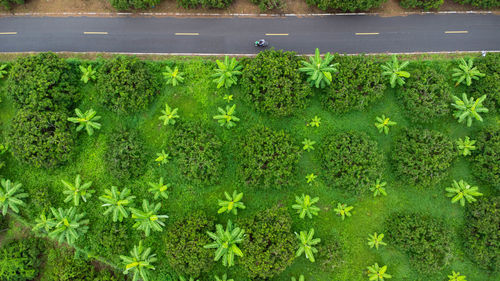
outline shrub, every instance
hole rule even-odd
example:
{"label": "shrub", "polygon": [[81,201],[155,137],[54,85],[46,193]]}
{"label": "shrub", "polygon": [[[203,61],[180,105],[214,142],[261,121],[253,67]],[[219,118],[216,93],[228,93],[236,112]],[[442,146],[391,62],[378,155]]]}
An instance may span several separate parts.
{"label": "shrub", "polygon": [[496,8],[500,7],[500,1],[498,0],[455,0],[453,1],[463,5],[470,5],[476,7],[484,8],[485,9]]}
{"label": "shrub", "polygon": [[296,168],[300,155],[300,148],[294,144],[292,138],[283,131],[274,131],[271,129],[260,125],[249,130],[248,133],[239,140],[237,150],[240,166],[240,170],[245,183],[253,186],[264,187],[276,186],[277,187],[291,185],[294,176],[296,172]]}
{"label": "shrub", "polygon": [[441,5],[442,5],[444,1],[442,0],[400,0],[400,4],[402,7],[407,9],[412,8],[418,8],[422,9],[426,11],[433,9],[439,9]]}
{"label": "shrub", "polygon": [[405,214],[397,213],[390,216],[390,218],[385,222],[386,234],[390,244],[400,248],[409,254],[410,258],[410,262],[415,269],[424,274],[435,272],[443,268],[449,258],[450,250],[451,233],[442,221],[436,219],[429,216],[416,213],[414,214]]}
{"label": "shrub", "polygon": [[47,111],[37,112],[26,110],[19,110],[12,121],[10,131],[8,135],[8,142],[14,156],[18,159],[26,163],[39,167],[49,168],[66,161],[69,159],[74,145],[73,137],[69,130],[67,117],[64,113]]}
{"label": "shrub", "polygon": [[24,0],[0,0],[0,5],[2,5],[5,9],[9,10],[10,9],[12,4],[24,4]]}
{"label": "shrub", "polygon": [[499,109],[500,103],[500,54],[494,53],[489,53],[484,57],[479,57],[474,60],[474,64],[480,72],[486,74],[486,76],[481,78],[480,83],[472,83],[470,87],[467,88],[474,98],[478,98],[484,95],[487,95],[487,98],[484,102],[484,106],[490,110],[494,112]]}
{"label": "shrub", "polygon": [[232,4],[233,0],[177,0],[178,5],[186,9],[193,9],[198,8],[201,6],[203,8],[214,8],[223,9],[227,8]]}
{"label": "shrub", "polygon": [[214,265],[213,250],[202,248],[213,241],[207,236],[206,231],[211,229],[215,223],[201,211],[196,211],[185,218],[174,223],[169,229],[165,238],[165,246],[167,259],[171,267],[181,275],[198,276],[202,273],[207,272]]}
{"label": "shrub", "polygon": [[411,70],[411,76],[403,87],[402,91],[398,93],[398,97],[401,101],[409,114],[410,119],[415,122],[428,123],[435,121],[450,114],[451,94],[451,89],[447,82],[447,78],[441,72],[434,68],[429,66],[421,66]]}
{"label": "shrub", "polygon": [[0,280],[7,281],[22,281],[33,280],[38,276],[41,262],[40,256],[44,248],[41,240],[34,238],[22,238],[24,239],[14,240],[3,246],[0,250]]}
{"label": "shrub", "polygon": [[105,158],[107,162],[107,166],[112,175],[113,175],[119,179],[128,179],[131,177],[137,177],[142,174],[145,160],[143,148],[143,143],[138,134],[135,130],[121,128],[116,130],[111,133],[108,140],[109,140]]}
{"label": "shrub", "polygon": [[347,1],[343,0],[306,0],[306,3],[310,6],[316,6],[322,10],[332,10],[330,9],[340,10],[344,12],[348,11],[351,12],[362,11],[366,11],[372,8],[378,8],[382,3],[387,0],[351,0]]}
{"label": "shrub", "polygon": [[97,223],[93,223],[91,229],[93,233],[97,233],[97,235],[86,235],[91,249],[95,252],[101,256],[108,258],[112,258],[124,253],[126,253],[129,249],[129,244],[128,243],[131,238],[129,233],[127,232],[127,228],[125,224],[119,223],[110,223],[108,220],[107,223],[103,222]]}
{"label": "shrub", "polygon": [[395,172],[412,184],[416,184],[429,185],[437,182],[443,178],[447,173],[456,154],[451,141],[448,137],[439,132],[425,129],[405,129],[395,140],[395,146],[392,152],[392,159],[394,166]]}
{"label": "shrub", "polygon": [[464,247],[466,252],[473,261],[477,263],[480,267],[491,270],[496,271],[500,270],[500,235],[498,230],[500,223],[500,197],[497,196],[489,198],[487,197],[479,199],[476,203],[468,205],[466,210],[464,235],[466,243]]}
{"label": "shrub", "polygon": [[260,11],[262,12],[274,10],[280,11],[284,9],[286,6],[285,2],[282,0],[251,0],[252,3],[259,6]]}
{"label": "shrub", "polygon": [[357,193],[362,193],[368,190],[370,184],[376,181],[381,175],[383,156],[377,149],[377,142],[373,141],[364,133],[351,131],[353,132],[346,132],[330,134],[324,137],[320,149],[320,157],[322,166],[326,171],[325,176],[335,187],[339,187]]}
{"label": "shrub", "polygon": [[110,0],[111,5],[116,9],[119,10],[141,9],[145,9],[154,8],[155,6],[156,5],[160,3],[160,0]]}
{"label": "shrub", "polygon": [[223,168],[222,153],[222,143],[217,136],[204,125],[200,123],[180,123],[174,133],[171,146],[176,157],[178,157],[179,169],[185,175],[187,179],[197,183],[212,184],[218,181]]}
{"label": "shrub", "polygon": [[162,80],[159,70],[153,71],[151,65],[134,57],[122,56],[118,56],[111,60],[107,60],[100,68],[96,86],[102,102],[110,109],[117,112],[133,112],[141,110],[147,107],[151,98],[159,94],[162,86]]}
{"label": "shrub", "polygon": [[294,52],[287,52],[271,50],[266,50],[259,53],[256,58],[252,60],[245,66],[241,80],[241,84],[246,100],[254,104],[255,108],[259,111],[268,113],[279,116],[285,116],[294,114],[299,109],[303,109],[306,105],[307,97],[311,95],[311,89],[304,80],[301,74],[298,70],[301,66],[301,58],[297,57]]}
{"label": "shrub", "polygon": [[44,272],[40,281],[52,281],[56,280],[61,281],[70,281],[93,280],[94,274],[94,268],[90,263],[81,259],[75,259],[72,249],[62,247],[57,249],[51,249],[49,250]]}
{"label": "shrub", "polygon": [[246,231],[247,238],[243,243],[241,247],[244,258],[239,259],[240,264],[247,270],[250,278],[266,279],[270,278],[280,273],[290,266],[294,260],[297,241],[291,230],[292,224],[292,220],[286,209],[281,206],[275,206],[259,213],[255,217],[248,219],[242,224],[242,228]]}
{"label": "shrub", "polygon": [[477,150],[473,151],[474,163],[474,168],[476,171],[475,175],[484,181],[494,186],[498,189],[500,189],[500,169],[499,165],[500,161],[500,129],[491,127],[490,127],[480,132],[476,143],[477,147]]}
{"label": "shrub", "polygon": [[327,240],[319,245],[318,246],[318,256],[316,260],[320,265],[323,270],[331,272],[336,271],[345,261],[344,252],[342,248],[342,244],[336,238],[331,240]]}
{"label": "shrub", "polygon": [[37,110],[41,111],[48,110],[56,110],[67,109],[74,104],[77,98],[77,90],[78,77],[74,68],[64,60],[51,53],[41,53],[41,54],[24,57],[19,58],[11,67],[7,84],[6,90],[12,97],[17,107],[24,109]]}
{"label": "shrub", "polygon": [[322,102],[326,108],[336,113],[344,113],[351,110],[362,110],[370,104],[383,96],[386,86],[381,76],[381,70],[380,65],[376,64],[373,59],[363,56],[343,56],[335,55],[334,61],[339,63],[338,67],[339,72],[333,75],[331,87],[326,89],[325,93],[321,95]]}

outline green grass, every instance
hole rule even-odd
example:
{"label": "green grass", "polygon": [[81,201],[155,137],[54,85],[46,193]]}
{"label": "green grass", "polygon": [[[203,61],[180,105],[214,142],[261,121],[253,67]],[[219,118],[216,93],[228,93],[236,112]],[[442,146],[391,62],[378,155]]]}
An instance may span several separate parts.
{"label": "green grass", "polygon": [[[97,225],[109,225],[112,217],[102,217],[101,202],[96,198],[113,185],[121,188],[128,187],[139,200],[153,198],[147,191],[147,182],[155,182],[162,176],[173,187],[168,200],[162,199],[162,213],[168,214],[167,226],[194,210],[201,209],[224,225],[232,215],[217,215],[217,199],[222,198],[225,191],[237,190],[244,193],[243,201],[248,209],[239,212],[238,219],[252,216],[256,213],[277,204],[288,206],[293,220],[293,230],[297,232],[314,227],[317,236],[326,241],[334,237],[340,239],[345,254],[342,266],[333,272],[323,272],[317,263],[311,263],[303,256],[295,260],[294,264],[273,280],[290,280],[291,276],[305,275],[307,281],[367,280],[366,267],[376,262],[387,266],[393,280],[447,280],[446,276],[454,270],[465,274],[469,280],[480,281],[499,280],[500,276],[482,270],[464,255],[463,239],[460,235],[464,222],[464,209],[457,204],[451,204],[444,191],[453,179],[463,179],[480,186],[480,191],[487,196],[495,192],[491,187],[475,178],[470,171],[468,159],[459,158],[454,162],[447,178],[430,188],[410,186],[393,174],[390,159],[393,138],[405,127],[419,126],[411,123],[392,89],[387,90],[383,98],[363,111],[355,111],[342,115],[334,115],[323,108],[316,93],[305,110],[296,113],[295,117],[277,118],[259,113],[243,101],[238,87],[231,89],[236,105],[236,115],[242,120],[231,131],[221,127],[212,118],[218,106],[225,107],[221,92],[216,89],[210,77],[215,63],[200,58],[178,61],[182,71],[186,73],[186,83],[174,88],[168,87],[151,103],[148,109],[133,115],[117,115],[100,105],[93,85],[86,85],[81,91],[83,99],[78,107],[85,110],[93,107],[101,117],[102,129],[89,138],[83,130],[76,138],[77,145],[70,161],[59,167],[51,170],[28,167],[11,157],[7,158],[7,167],[2,170],[2,176],[21,182],[31,195],[40,197],[41,191],[49,193],[46,197],[54,207],[64,206],[61,179],[72,181],[77,174],[81,174],[84,181],[92,181],[96,192],[89,202],[80,207],[91,221],[90,229],[86,236],[90,241],[99,241],[101,234]],[[274,129],[282,129],[289,133],[298,146],[305,137],[317,141],[315,151],[303,153],[296,174],[296,185],[279,187],[264,191],[246,186],[237,178],[238,164],[235,160],[235,140],[256,124],[263,124]],[[320,166],[318,150],[322,137],[334,131],[363,131],[378,142],[378,148],[385,154],[383,178],[387,183],[388,196],[375,198],[370,194],[358,196],[330,187],[322,176],[325,172]],[[373,232],[384,233],[383,221],[397,211],[413,212],[421,211],[443,220],[454,233],[453,251],[450,264],[442,271],[430,276],[422,276],[411,268],[407,254],[390,245],[376,250],[368,247],[366,238]],[[170,149],[166,145],[172,134],[173,126],[163,126],[158,117],[166,101],[172,108],[179,107],[179,114],[183,120],[203,120],[223,142],[225,168],[218,184],[207,186],[193,185],[185,181],[176,167],[175,159],[160,167],[154,160],[157,152]],[[110,132],[120,124],[135,128],[140,132],[145,144],[144,153],[149,160],[142,176],[126,181],[119,181],[109,175],[104,158]],[[425,127],[439,130],[455,139],[467,135],[473,137],[482,127],[497,123],[495,114],[486,114],[484,123],[475,122],[471,128],[457,122],[451,116]],[[110,253],[95,243],[80,240],[77,245],[103,257],[116,265],[119,261],[117,254],[126,254],[139,240],[142,234],[132,229],[133,221],[125,220],[129,237],[126,253]],[[319,198],[320,215],[311,219],[301,220],[291,207],[295,196],[304,193]],[[160,259],[156,264],[158,277],[152,280],[162,280],[160,276],[168,271],[163,244],[165,232],[153,234],[145,240],[145,245],[151,246]],[[0,107],[0,128],[5,132],[15,112],[11,101],[3,92]],[[375,117],[383,114],[397,122],[388,135],[379,134],[374,125]],[[353,215],[343,221],[333,211],[338,201],[354,206]],[[32,221],[41,211],[41,206],[32,204],[21,214]],[[228,276],[237,280],[247,280],[244,271],[237,266],[227,270]],[[321,126],[317,128],[306,127],[306,122],[316,115],[321,118]],[[305,176],[312,172],[319,176],[314,185],[306,185]],[[212,273],[222,275],[226,270],[219,262]],[[212,280],[212,276],[202,276],[201,280]],[[0,80],[0,88],[6,84]]]}

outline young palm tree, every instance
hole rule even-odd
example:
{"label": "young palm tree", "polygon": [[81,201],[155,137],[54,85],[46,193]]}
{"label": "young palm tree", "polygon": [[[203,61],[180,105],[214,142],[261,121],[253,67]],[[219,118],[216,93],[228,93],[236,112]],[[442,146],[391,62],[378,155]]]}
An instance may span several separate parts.
{"label": "young palm tree", "polygon": [[89,66],[85,67],[82,65],[80,65],[79,68],[82,73],[81,81],[82,81],[86,84],[90,80],[95,80],[96,78],[96,69],[95,71],[92,67],[92,65],[87,65]]}
{"label": "young palm tree", "polygon": [[51,208],[51,211],[55,218],[55,224],[53,225],[54,229],[48,234],[50,238],[56,239],[60,243],[66,241],[69,245],[73,245],[76,240],[87,232],[89,220],[83,218],[85,217],[85,213],[76,214],[76,207],[72,207],[68,209],[59,208],[56,210],[55,208]]}
{"label": "young palm tree", "polygon": [[486,75],[478,71],[477,68],[478,67],[474,67],[472,58],[469,58],[467,62],[466,62],[464,58],[461,58],[459,64],[458,68],[453,68],[453,80],[456,81],[455,87],[456,86],[457,86],[463,82],[465,80],[467,86],[471,86],[472,80],[479,80],[480,77],[484,77]]}
{"label": "young palm tree", "polygon": [[179,277],[179,281],[200,281],[197,279],[193,279],[195,278],[191,277],[188,278],[181,275]]}
{"label": "young palm tree", "polygon": [[309,62],[305,61],[301,61],[304,67],[299,68],[299,71],[304,72],[308,75],[307,81],[313,86],[317,88],[323,88],[326,86],[331,84],[332,80],[332,73],[338,72],[338,69],[339,63],[330,64],[334,57],[329,53],[325,54],[324,58],[321,58],[319,49],[316,48],[314,56],[309,57]]}
{"label": "young palm tree", "polygon": [[52,217],[50,213],[49,214],[47,217],[45,214],[45,212],[43,212],[40,216],[39,218],[35,219],[35,225],[32,230],[35,232],[39,231],[43,229],[46,232],[44,233],[49,233],[52,228],[56,225],[55,219],[53,218]]}
{"label": "young palm tree", "polygon": [[306,138],[302,143],[303,145],[303,150],[305,150],[309,152],[309,151],[314,150],[314,146],[312,145],[316,144],[316,141],[312,141],[312,140]]}
{"label": "young palm tree", "polygon": [[158,183],[154,183],[150,182],[148,183],[150,187],[148,190],[149,192],[154,194],[154,199],[157,200],[160,196],[165,199],[168,199],[169,196],[168,189],[170,186],[170,184],[164,184],[163,181],[163,177],[160,177],[160,179]]}
{"label": "young palm tree", "polygon": [[105,194],[98,198],[105,203],[101,206],[107,208],[103,214],[107,215],[111,213],[112,215],[113,222],[119,221],[122,222],[124,218],[128,218],[129,214],[127,207],[133,203],[135,196],[130,196],[131,191],[127,188],[125,188],[120,192],[116,186],[112,186],[111,189],[105,189]]}
{"label": "young palm tree", "polygon": [[476,146],[474,145],[476,142],[476,140],[472,140],[467,136],[466,135],[465,140],[462,140],[462,138],[459,138],[456,142],[456,144],[460,154],[464,156],[466,156],[471,155],[471,151],[472,151],[476,150]]}
{"label": "young palm tree", "polygon": [[379,267],[378,263],[373,264],[375,265],[369,266],[367,267],[368,271],[369,280],[372,281],[383,281],[384,279],[388,279],[392,278],[392,276],[386,273],[387,269],[387,266],[385,266]]}
{"label": "young palm tree", "polygon": [[76,129],[77,132],[82,130],[84,127],[87,132],[89,136],[93,135],[94,129],[98,130],[101,128],[101,124],[97,122],[101,117],[102,116],[96,116],[96,112],[92,109],[87,110],[85,113],[82,113],[80,109],[76,108],[75,111],[77,117],[71,117],[67,119],[68,121],[79,124],[79,125]]}
{"label": "young palm tree", "polygon": [[212,81],[217,84],[217,88],[225,87],[227,89],[233,85],[237,84],[238,76],[241,75],[241,71],[242,67],[234,57],[230,61],[228,57],[229,56],[225,56],[224,62],[217,60],[216,61],[218,68],[213,76],[216,78]]}
{"label": "young palm tree", "polygon": [[351,206],[348,206],[345,204],[338,203],[337,208],[334,209],[335,212],[342,217],[342,220],[344,220],[346,216],[348,217],[352,216],[351,215],[350,211],[355,207]]}
{"label": "young palm tree", "polygon": [[24,206],[26,205],[23,199],[29,197],[28,193],[24,193],[22,187],[22,183],[14,183],[7,179],[1,179],[0,184],[1,182],[0,193],[0,208],[2,211],[2,215],[5,216],[8,212],[9,209],[16,213],[20,212],[19,211],[19,206]]}
{"label": "young palm tree", "polygon": [[223,100],[224,100],[228,103],[230,103],[233,99],[233,95],[231,95],[225,94],[223,98]]}
{"label": "young palm tree", "polygon": [[223,109],[219,107],[218,108],[220,115],[216,115],[212,118],[217,120],[220,125],[220,126],[224,126],[229,129],[230,128],[236,126],[236,122],[240,121],[240,119],[232,114],[236,113],[235,112],[236,104],[235,104],[231,107],[230,108],[228,104],[226,107],[226,110]]}
{"label": "young palm tree", "polygon": [[317,117],[319,116],[314,116],[311,120],[307,125],[308,126],[315,127],[319,127],[321,123],[321,118]]}
{"label": "young palm tree", "polygon": [[314,230],[312,227],[308,232],[304,231],[300,231],[300,234],[295,233],[300,242],[298,250],[296,252],[296,257],[300,257],[304,252],[306,257],[311,262],[315,262],[314,254],[318,252],[318,251],[314,246],[320,243],[322,239],[318,238],[314,238]]}
{"label": "young palm tree", "polygon": [[163,115],[159,117],[159,119],[164,121],[163,125],[173,125],[177,122],[176,121],[175,119],[179,118],[179,115],[177,114],[178,110],[178,108],[171,109],[168,104],[167,102],[165,105],[165,109],[160,111]]}
{"label": "young palm tree", "polygon": [[230,267],[234,265],[234,261],[235,255],[242,257],[243,254],[237,245],[243,242],[245,235],[243,230],[237,227],[233,228],[231,220],[228,220],[227,225],[225,231],[222,225],[218,224],[216,226],[216,232],[214,233],[206,231],[210,238],[214,240],[214,242],[210,244],[205,245],[204,248],[216,249],[215,254],[214,260],[217,261],[222,258],[222,262],[223,266],[228,266]]}
{"label": "young palm tree", "polygon": [[139,230],[143,230],[146,236],[149,236],[151,230],[160,232],[164,230],[162,228],[166,224],[161,220],[169,217],[166,215],[157,215],[157,213],[161,207],[161,203],[158,203],[154,206],[147,201],[148,200],[144,200],[142,205],[143,211],[135,208],[129,208],[132,214],[132,218],[137,222],[132,226]]}
{"label": "young palm tree", "polygon": [[393,121],[390,121],[390,118],[386,118],[385,115],[380,116],[382,117],[376,117],[375,127],[379,130],[379,134],[380,133],[384,132],[386,135],[389,133],[389,127],[392,126],[396,125],[397,123]]}
{"label": "young palm tree", "polygon": [[144,249],[141,240],[138,245],[139,246],[134,246],[133,250],[130,253],[131,256],[126,256],[120,255],[120,258],[125,267],[124,274],[128,274],[129,272],[133,272],[133,277],[132,281],[142,280],[143,281],[149,281],[149,270],[155,270],[155,268],[152,264],[157,261],[156,255],[151,253],[151,248]]}
{"label": "young palm tree", "polygon": [[297,210],[297,214],[298,212],[300,219],[304,219],[306,215],[307,215],[311,220],[313,215],[317,216],[320,210],[321,209],[313,205],[315,204],[319,201],[319,197],[312,198],[308,195],[306,195],[302,194],[301,197],[295,196],[296,202],[297,204],[292,205],[292,208]]}
{"label": "young palm tree", "polygon": [[375,185],[374,185],[369,189],[373,192],[373,196],[375,197],[380,195],[387,196],[387,191],[386,193],[385,187],[387,183],[385,182],[381,182],[381,180],[379,179],[377,179]]}
{"label": "young palm tree", "polygon": [[452,275],[448,275],[449,281],[467,281],[466,278],[466,276],[460,274],[460,272],[458,272],[452,271]]}
{"label": "young palm tree", "polygon": [[159,162],[158,164],[160,165],[168,163],[169,159],[170,161],[170,157],[169,153],[166,153],[165,150],[163,150],[159,153],[156,153],[157,157],[155,160],[155,162]]}
{"label": "young palm tree", "polygon": [[483,194],[479,192],[478,191],[478,187],[476,186],[472,186],[472,187],[466,182],[462,180],[458,182],[454,180],[451,188],[446,188],[447,193],[447,197],[453,197],[451,201],[453,203],[457,203],[455,202],[460,201],[460,206],[465,206],[465,201],[466,199],[468,203],[472,203],[478,200],[473,197],[476,196],[482,196]]}
{"label": "young palm tree", "polygon": [[234,281],[234,279],[230,278],[232,279],[229,279],[227,278],[227,274],[224,274],[220,279],[216,274],[215,277],[214,275],[215,281]]}
{"label": "young palm tree", "polygon": [[166,66],[166,71],[162,73],[164,74],[163,75],[166,80],[166,84],[168,85],[170,84],[175,87],[176,86],[182,83],[183,83],[184,79],[183,74],[184,76],[184,73],[179,71],[178,67],[175,67],[173,71],[169,66]]}
{"label": "young palm tree", "polygon": [[384,237],[384,234],[377,234],[376,232],[373,234],[369,234],[368,241],[368,243],[367,243],[370,247],[371,248],[375,247],[378,251],[379,246],[383,246],[387,245],[386,243],[382,241]]}
{"label": "young palm tree", "polygon": [[308,184],[312,184],[315,180],[318,177],[313,173],[306,175],[306,179]]}
{"label": "young palm tree", "polygon": [[473,97],[470,98],[470,100],[464,92],[461,99],[455,96],[452,96],[455,102],[451,105],[457,109],[454,114],[460,124],[467,119],[467,126],[469,127],[472,125],[473,117],[477,120],[481,122],[483,121],[482,117],[478,114],[484,112],[488,112],[488,109],[482,105],[483,101],[486,99],[486,95],[481,96],[480,98],[474,101]]}
{"label": "young palm tree", "polygon": [[397,57],[393,54],[392,59],[392,60],[385,63],[386,64],[381,65],[383,72],[382,71],[382,76],[389,76],[389,81],[392,89],[393,88],[397,85],[401,86],[405,84],[405,82],[404,78],[408,78],[410,77],[410,73],[406,71],[403,71],[404,67],[405,69],[409,63],[409,61],[405,61],[400,64],[399,63]]}
{"label": "young palm tree", "polygon": [[8,73],[6,69],[7,68],[7,64],[3,64],[1,65],[0,66],[0,79],[3,79],[7,74]]}
{"label": "young palm tree", "polygon": [[64,194],[68,194],[64,201],[66,203],[72,201],[74,201],[73,202],[75,206],[79,206],[80,198],[85,202],[87,202],[87,199],[91,197],[95,190],[88,189],[92,186],[92,181],[89,182],[84,184],[81,183],[81,178],[79,174],[78,174],[75,179],[75,183],[73,184],[67,182],[63,180],[61,180],[61,181],[66,188],[67,189],[63,191]]}
{"label": "young palm tree", "polygon": [[228,213],[232,212],[235,215],[237,215],[237,210],[238,208],[243,209],[247,208],[246,207],[243,202],[240,202],[243,197],[243,193],[239,193],[235,190],[231,196],[226,192],[224,192],[226,199],[227,200],[218,200],[218,204],[221,208],[218,211],[219,214],[224,212]]}
{"label": "young palm tree", "polygon": [[298,281],[296,280],[301,281],[305,281],[305,279],[304,275],[301,274],[297,280],[295,277],[291,277],[291,281]]}

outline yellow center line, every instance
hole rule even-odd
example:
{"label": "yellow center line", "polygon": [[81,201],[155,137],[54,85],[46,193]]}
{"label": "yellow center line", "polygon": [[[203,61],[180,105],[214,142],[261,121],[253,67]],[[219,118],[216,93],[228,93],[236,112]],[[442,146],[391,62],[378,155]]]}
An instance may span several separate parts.
{"label": "yellow center line", "polygon": [[84,32],[85,35],[106,35],[109,33],[107,32]]}
{"label": "yellow center line", "polygon": [[264,35],[269,36],[287,36],[290,34],[286,33],[267,33]]}
{"label": "yellow center line", "polygon": [[355,33],[355,35],[379,35],[379,33],[377,32],[373,32],[375,33]]}
{"label": "yellow center line", "polygon": [[200,34],[198,33],[175,33],[175,35],[182,36],[197,36]]}
{"label": "yellow center line", "polygon": [[0,32],[0,35],[15,35],[18,33],[16,32]]}
{"label": "yellow center line", "polygon": [[468,31],[445,31],[445,34],[463,34],[468,33]]}

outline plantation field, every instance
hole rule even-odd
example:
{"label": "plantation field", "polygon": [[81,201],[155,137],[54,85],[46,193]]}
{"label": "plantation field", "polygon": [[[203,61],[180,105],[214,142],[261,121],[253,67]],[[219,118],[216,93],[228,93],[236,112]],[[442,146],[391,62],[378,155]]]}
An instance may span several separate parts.
{"label": "plantation field", "polygon": [[[367,267],[375,264],[386,265],[392,280],[448,280],[453,271],[466,275],[469,281],[500,280],[498,204],[488,209],[484,236],[471,236],[470,216],[483,201],[498,202],[499,182],[499,130],[499,54],[475,58],[474,63],[485,76],[473,81],[470,87],[452,80],[453,68],[458,66],[459,59],[412,60],[406,69],[411,75],[403,86],[391,87],[380,66],[391,58],[346,57],[334,56],[332,63],[339,62],[337,74],[332,73],[332,84],[322,89],[309,85],[306,74],[298,71],[302,58],[269,51],[269,58],[239,59],[242,73],[235,86],[218,88],[212,77],[217,66],[214,60],[201,58],[184,58],[145,62],[126,58],[92,60],[64,59],[45,68],[36,68],[36,63],[60,60],[51,55],[16,68],[16,60],[8,63],[9,76],[0,80],[0,143],[8,145],[8,151],[0,156],[5,165],[0,170],[1,177],[21,184],[27,195],[18,215],[34,227],[41,214],[49,215],[50,207],[68,209],[74,205],[73,197],[66,203],[62,180],[73,184],[77,175],[95,191],[85,202],[80,196],[77,213],[85,213],[89,230],[80,234],[73,245],[122,272],[125,266],[119,256],[128,254],[140,241],[157,256],[149,280],[176,280],[178,275],[193,275],[203,281],[225,274],[235,280],[289,280],[302,274],[306,281],[368,280]],[[134,207],[142,211],[142,201],[162,204],[156,215],[168,215],[160,232],[152,230],[149,236],[134,227],[135,221],[131,216],[115,223],[99,198],[113,186],[130,189]],[[211,240],[206,232],[215,232],[215,224],[225,227],[228,220],[245,230],[247,234],[239,246],[244,256],[235,256],[235,266],[225,267],[221,261],[213,262],[215,249],[203,249]],[[470,127],[454,118],[452,94],[462,98],[462,92],[476,99],[487,93],[484,105],[490,111],[481,113],[483,122],[474,119]],[[452,186],[453,180],[462,180],[479,188],[478,202],[452,203],[444,190]],[[320,241],[314,264],[303,255],[295,257],[299,242],[294,233],[311,230]],[[75,108],[96,110],[101,126],[90,135],[66,119],[75,116]],[[318,197],[319,215],[301,219],[292,206],[302,194]],[[237,215],[229,213],[218,214],[218,200],[225,200],[224,191],[232,195],[235,190],[242,192],[245,209],[239,209]],[[212,116],[221,114],[218,109],[234,105],[238,120],[232,129],[221,126]],[[477,149],[467,156],[459,155],[456,141],[467,136],[476,141]],[[163,76],[166,66],[183,72],[184,80],[174,87]],[[160,117],[166,105],[178,109],[176,123],[165,125]],[[395,219],[405,214],[430,228],[423,230],[408,223],[408,233]],[[376,118],[383,115],[396,123],[385,135],[375,127]],[[375,232],[384,234],[385,246],[370,249],[367,238]],[[83,84],[79,65],[94,67],[96,79]],[[169,196],[156,196],[148,189],[162,177]],[[386,183],[386,195],[375,196],[371,190],[377,178]],[[353,208],[345,220],[335,212],[339,202]],[[483,261],[472,253],[472,241],[489,241],[479,251]],[[62,266],[44,262],[37,271],[43,276],[50,266]],[[314,140],[313,150],[303,150],[303,139]],[[40,83],[31,85],[31,69],[35,77],[40,74]],[[169,155],[165,163],[156,160],[163,152]],[[38,229],[37,236],[43,237],[55,227],[48,230]],[[321,120],[318,127],[312,126],[311,121],[316,115]],[[318,177],[310,184],[305,177],[312,173]],[[251,242],[261,232],[265,232],[261,242]],[[56,75],[43,74],[59,68],[64,70]],[[59,280],[87,280],[84,276]],[[415,139],[419,142],[417,149],[410,145]],[[57,137],[46,138],[55,129]],[[411,236],[421,231],[424,238]]]}

